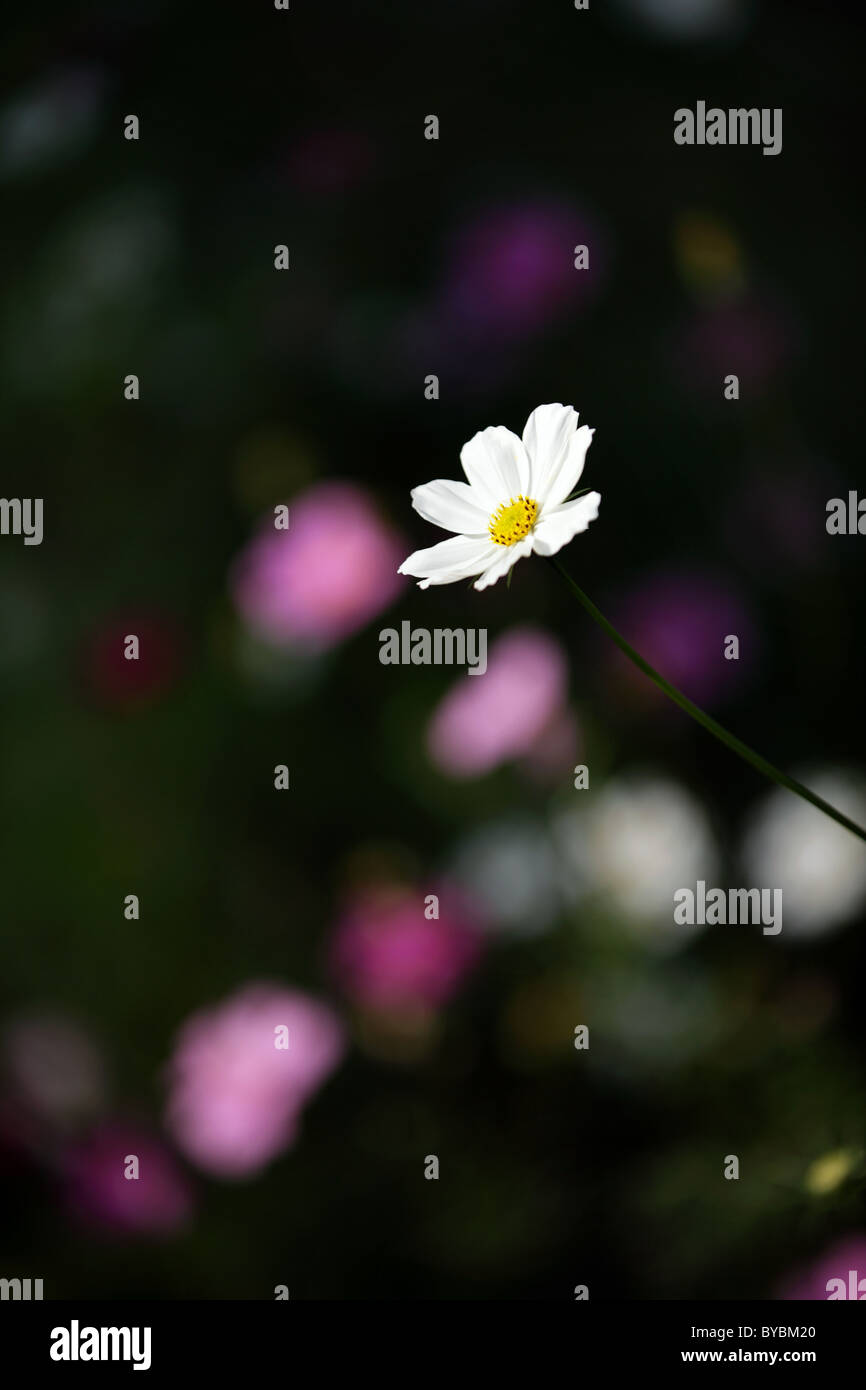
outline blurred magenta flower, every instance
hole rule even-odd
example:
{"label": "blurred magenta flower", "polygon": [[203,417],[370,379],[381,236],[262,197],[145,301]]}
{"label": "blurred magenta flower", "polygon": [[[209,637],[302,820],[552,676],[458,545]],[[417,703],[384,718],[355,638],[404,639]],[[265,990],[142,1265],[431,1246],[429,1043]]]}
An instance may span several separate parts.
{"label": "blurred magenta flower", "polygon": [[[295,1141],[303,1108],[338,1064],[344,1052],[344,1031],[332,1008],[307,994],[263,981],[249,984],[223,1002],[193,1015],[181,1028],[169,1068],[168,1128],[182,1152],[203,1170],[221,1177],[236,1178],[254,1173]],[[287,1046],[277,1045],[287,1037]]]}
{"label": "blurred magenta flower", "polygon": [[[747,605],[731,586],[709,574],[693,571],[656,574],[641,580],[631,595],[617,607],[615,623],[639,652],[669,680],[699,704],[708,701],[718,702],[740,686],[755,661],[757,633]],[[662,702],[666,698],[618,651],[610,649],[607,657],[609,668],[630,692],[648,702]],[[739,659],[725,659],[726,638],[733,635],[739,638]]]}
{"label": "blurred magenta flower", "polygon": [[359,629],[390,603],[405,582],[396,573],[405,549],[401,538],[384,522],[367,493],[350,482],[330,481],[314,485],[289,504],[290,530],[277,530],[269,518],[236,561],[231,579],[233,599],[242,617],[258,635],[276,644],[294,644],[315,649],[329,647]]}
{"label": "blurred magenta flower", "polygon": [[383,1010],[435,1009],[451,999],[477,962],[482,948],[477,911],[462,892],[452,885],[436,885],[430,890],[438,899],[438,918],[427,918],[425,911],[429,895],[422,889],[399,884],[366,886],[353,895],[337,925],[331,944],[331,964],[337,979],[350,997],[360,1006]]}
{"label": "blurred magenta flower", "polygon": [[[839,1299],[841,1291],[838,1285],[827,1287],[831,1280],[841,1280],[844,1286],[844,1297],[851,1298],[849,1276],[852,1270],[856,1273],[856,1282],[866,1278],[866,1233],[853,1233],[837,1241],[827,1248],[814,1263],[787,1276],[778,1289],[777,1298],[787,1301],[827,1301],[834,1292]],[[857,1294],[858,1301],[866,1300],[866,1283],[863,1292]]]}
{"label": "blurred magenta flower", "polygon": [[446,695],[433,714],[426,739],[431,759],[444,772],[455,777],[473,777],[487,772],[502,762],[527,755],[563,710],[567,685],[567,662],[561,646],[546,632],[529,626],[510,629],[495,642],[488,655],[487,671],[481,676],[464,676]]}
{"label": "blurred magenta flower", "polygon": [[[143,1129],[127,1123],[112,1123],[99,1128],[84,1141],[67,1151],[63,1163],[66,1199],[70,1210],[77,1218],[118,1234],[167,1235],[182,1227],[191,1217],[192,1199],[188,1182],[168,1149],[156,1138]],[[133,1155],[138,1161],[138,1178],[126,1177]]]}

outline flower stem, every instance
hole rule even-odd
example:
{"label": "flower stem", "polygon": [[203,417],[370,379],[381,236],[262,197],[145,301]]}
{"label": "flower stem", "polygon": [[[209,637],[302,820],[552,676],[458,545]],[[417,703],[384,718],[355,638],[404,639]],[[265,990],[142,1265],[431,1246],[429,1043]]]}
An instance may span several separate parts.
{"label": "flower stem", "polygon": [[780,770],[728,731],[711,716],[690,700],[660,674],[625,640],[576,583],[558,560],[551,558],[552,563],[562,576],[586,611],[632,662],[641,671],[676,704],[730,749],[768,778],[799,796],[866,842],[866,831],[796,780]]}

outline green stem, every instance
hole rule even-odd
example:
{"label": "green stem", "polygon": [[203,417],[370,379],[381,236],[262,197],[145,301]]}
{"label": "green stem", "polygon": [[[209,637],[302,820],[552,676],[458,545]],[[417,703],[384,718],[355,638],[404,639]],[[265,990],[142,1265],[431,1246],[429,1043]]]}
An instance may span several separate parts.
{"label": "green stem", "polygon": [[626,641],[580,588],[558,560],[552,559],[552,563],[566,581],[586,611],[633,663],[640,670],[675,703],[721,742],[767,777],[801,797],[861,839],[866,841],[866,831],[800,783],[780,770],[729,732],[712,717],[691,701],[661,675]]}

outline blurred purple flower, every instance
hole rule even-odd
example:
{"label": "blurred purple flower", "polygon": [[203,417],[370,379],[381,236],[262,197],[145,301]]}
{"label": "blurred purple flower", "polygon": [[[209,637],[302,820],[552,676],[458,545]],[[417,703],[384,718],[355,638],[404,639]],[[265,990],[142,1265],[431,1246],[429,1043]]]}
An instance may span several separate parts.
{"label": "blurred purple flower", "polygon": [[[698,572],[678,572],[654,575],[644,580],[618,608],[614,621],[637,651],[666,678],[697,702],[722,700],[741,683],[755,657],[757,638],[754,622],[743,599],[728,585],[710,575]],[[639,699],[661,702],[665,697],[619,652],[610,648],[606,660],[617,679]],[[725,659],[725,639],[730,636],[739,637],[739,659]]]}
{"label": "blurred purple flower", "polygon": [[[440,307],[454,330],[463,329],[481,334],[530,335],[567,316],[596,286],[599,276],[598,241],[583,216],[564,203],[547,198],[488,208],[462,226],[451,247],[440,295]],[[582,243],[590,247],[589,268],[577,271],[574,264],[574,247]]]}
{"label": "blurred purple flower", "polygon": [[[218,1005],[195,1013],[181,1028],[170,1065],[167,1125],[180,1149],[203,1170],[221,1177],[242,1177],[255,1172],[296,1140],[302,1108],[340,1062],[344,1049],[343,1029],[331,1007],[303,993],[270,983],[251,983]],[[281,1028],[287,1029],[288,1046],[279,1046]]]}
{"label": "blurred purple flower", "polygon": [[[468,217],[447,246],[442,274],[428,302],[407,313],[396,337],[406,381],[431,370],[430,364],[447,354],[449,381],[487,390],[518,369],[522,361],[520,345],[564,321],[594,296],[604,272],[603,247],[596,227],[584,214],[563,200],[543,195],[484,208]],[[575,246],[586,245],[589,250],[589,267],[575,269]]]}
{"label": "blurred purple flower", "polygon": [[330,481],[313,486],[289,504],[290,530],[279,531],[267,520],[237,560],[230,580],[233,597],[240,614],[259,635],[276,644],[285,643],[321,649],[338,642],[366,624],[375,614],[388,605],[405,582],[396,572],[406,550],[402,539],[383,521],[366,492],[349,482]]}
{"label": "blurred purple flower", "polygon": [[[866,1234],[854,1233],[839,1240],[827,1248],[814,1263],[787,1276],[778,1289],[777,1298],[784,1301],[827,1301],[831,1292],[839,1293],[839,1289],[827,1291],[828,1281],[835,1279],[842,1280],[846,1297],[850,1297],[849,1286],[849,1272],[856,1271],[857,1280],[866,1279]],[[858,1301],[866,1300],[866,1293],[857,1293]]]}
{"label": "blurred purple flower", "polygon": [[486,672],[482,675],[465,675],[446,695],[433,714],[428,730],[427,740],[430,757],[441,770],[454,777],[473,777],[487,772],[503,761],[528,754],[562,710],[566,698],[567,666],[563,650],[553,638],[539,628],[523,627],[508,631],[495,642],[489,654]]}
{"label": "blurred purple flower", "polygon": [[439,899],[439,918],[425,917],[426,893],[401,885],[378,885],[360,889],[349,902],[337,926],[331,944],[331,963],[336,977],[349,996],[361,1006],[382,1010],[436,1009],[453,996],[477,962],[483,948],[476,911],[461,891],[448,884],[433,889]]}
{"label": "blurred purple flower", "polygon": [[[64,1169],[67,1202],[72,1213],[80,1219],[120,1234],[164,1235],[175,1231],[188,1221],[192,1208],[189,1185],[171,1154],[160,1141],[142,1129],[125,1123],[102,1126],[65,1154]],[[138,1159],[138,1178],[125,1177],[131,1155]]]}

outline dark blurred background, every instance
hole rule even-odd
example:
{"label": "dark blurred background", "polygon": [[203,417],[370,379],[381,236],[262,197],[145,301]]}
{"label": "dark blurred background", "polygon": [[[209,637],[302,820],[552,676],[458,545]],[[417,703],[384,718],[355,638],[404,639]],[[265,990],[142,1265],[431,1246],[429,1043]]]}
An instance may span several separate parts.
{"label": "dark blurred background", "polygon": [[[3,942],[0,969],[0,1277],[43,1277],[46,1297],[269,1298],[479,1299],[666,1298],[824,1297],[824,1272],[866,1271],[863,984],[866,857],[862,844],[737,761],[624,666],[548,564],[533,558],[481,595],[464,583],[421,592],[394,575],[406,553],[443,537],[410,511],[409,488],[458,473],[461,444],[490,423],[520,431],[538,403],[570,402],[596,431],[582,483],[602,492],[600,519],[559,558],[640,651],[744,739],[865,823],[863,537],[827,535],[826,502],[863,486],[862,195],[855,176],[862,52],[857,24],[841,6],[735,0],[571,0],[217,7],[135,2],[38,7],[7,22],[0,63],[0,187],[3,197],[0,447],[4,498],[44,498],[44,543],[0,536],[0,652]],[[783,887],[784,931],[773,938],[750,926],[674,929],[671,890],[702,879],[721,886]],[[378,631],[408,619],[418,627],[488,627],[491,668],[482,680],[442,667],[382,666]],[[697,104],[783,108],[783,153],[674,145],[673,111]],[[274,1071],[273,1027],[286,1022],[293,1042],[291,1085]],[[291,532],[274,538],[276,504],[290,505]],[[575,245],[589,246],[589,270],[574,270]],[[740,636],[740,660],[723,658],[727,635]]]}

